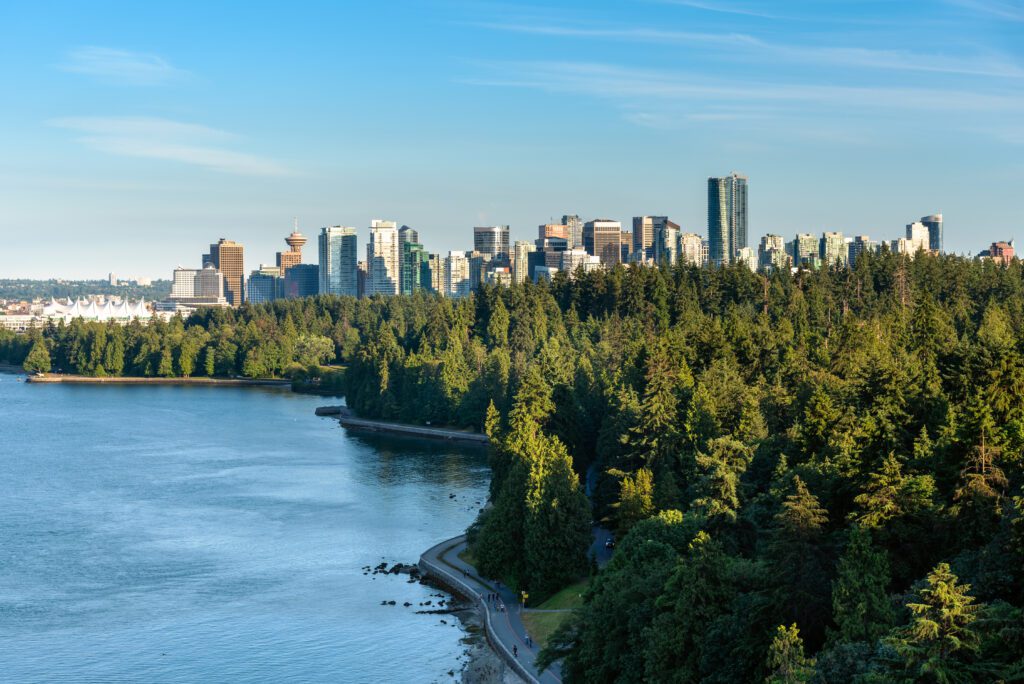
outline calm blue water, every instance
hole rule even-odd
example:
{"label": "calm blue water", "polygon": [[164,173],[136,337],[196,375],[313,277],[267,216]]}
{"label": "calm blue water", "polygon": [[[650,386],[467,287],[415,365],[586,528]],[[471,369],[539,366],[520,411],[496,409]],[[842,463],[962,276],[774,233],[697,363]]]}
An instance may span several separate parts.
{"label": "calm blue water", "polygon": [[0,680],[7,682],[64,681],[143,682],[451,682],[448,671],[460,667],[462,629],[452,616],[418,615],[401,603],[426,601],[434,590],[397,576],[364,576],[361,567],[385,561],[414,562],[425,548],[466,528],[485,492],[488,475],[484,454],[445,445],[351,436],[333,420],[313,416],[313,408],[330,400],[262,389],[29,385],[0,373]]}

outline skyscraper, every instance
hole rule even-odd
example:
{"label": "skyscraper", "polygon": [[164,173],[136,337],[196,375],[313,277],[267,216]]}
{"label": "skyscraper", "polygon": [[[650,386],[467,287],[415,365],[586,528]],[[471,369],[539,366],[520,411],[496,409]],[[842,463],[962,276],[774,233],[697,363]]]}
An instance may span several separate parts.
{"label": "skyscraper", "polygon": [[704,260],[703,247],[703,242],[702,237],[694,233],[682,233],[678,239],[678,259],[684,263],[699,266],[703,265]]}
{"label": "skyscraper", "polygon": [[848,249],[842,232],[823,232],[820,244],[820,251],[819,256],[824,266],[841,266],[845,264],[848,256]]}
{"label": "skyscraper", "polygon": [[292,266],[284,275],[284,296],[290,298],[313,296],[319,292],[319,266],[315,264],[299,264]]}
{"label": "skyscraper", "polygon": [[[632,243],[632,249],[634,253],[641,252],[635,258],[639,260],[646,260],[653,259],[657,261],[656,253],[661,253],[656,245],[659,241],[659,236],[668,228],[678,232],[680,228],[678,224],[670,221],[667,216],[640,216],[633,218]],[[661,240],[664,249],[667,240],[675,240],[675,235],[667,238],[662,235]]]}
{"label": "skyscraper", "polygon": [[374,219],[371,223],[370,232],[370,240],[367,246],[366,296],[371,296],[376,294],[387,295],[395,295],[399,293],[400,261],[398,230],[395,222]]}
{"label": "skyscraper", "polygon": [[355,227],[329,226],[321,229],[318,242],[319,252],[319,293],[357,297],[358,293],[357,269],[358,265],[357,232]]}
{"label": "skyscraper", "polygon": [[209,254],[204,256],[204,263],[211,263],[224,277],[225,295],[228,302],[232,307],[239,307],[244,302],[244,245],[222,238],[215,244],[211,244]]}
{"label": "skyscraper", "polygon": [[471,291],[469,259],[465,251],[450,251],[444,262],[444,295],[459,298],[468,296]]}
{"label": "skyscraper", "polygon": [[543,240],[543,239],[554,238],[564,239],[571,245],[571,232],[569,226],[562,224],[543,224],[538,227],[538,239]]}
{"label": "skyscraper", "polygon": [[512,281],[517,284],[522,283],[531,278],[528,266],[529,254],[536,249],[534,245],[527,241],[515,241],[514,248],[512,271]]}
{"label": "skyscraper", "polygon": [[920,222],[928,229],[929,237],[929,249],[940,254],[943,250],[943,217],[941,213],[928,216],[922,217]]}
{"label": "skyscraper", "polygon": [[509,246],[509,225],[501,226],[474,227],[474,251],[489,256],[495,260],[508,260],[510,251]]}
{"label": "skyscraper", "polygon": [[776,269],[784,267],[788,260],[785,253],[785,241],[783,236],[779,235],[768,234],[762,237],[759,247],[759,264],[760,268],[767,269],[774,268]]}
{"label": "skyscraper", "polygon": [[259,268],[251,272],[247,283],[247,300],[252,304],[258,304],[272,301],[282,296],[283,286],[280,267],[261,264]]}
{"label": "skyscraper", "polygon": [[562,224],[568,228],[569,234],[569,243],[571,248],[583,247],[583,227],[584,223],[578,215],[563,215],[561,219]]}
{"label": "skyscraper", "polygon": [[709,260],[718,265],[726,265],[731,262],[738,249],[746,247],[748,238],[747,177],[734,173],[726,177],[708,179],[708,235],[710,246]]}
{"label": "skyscraper", "polygon": [[931,231],[921,221],[906,225],[906,238],[907,242],[906,249],[907,253],[914,255],[919,251],[926,251],[930,249]]}
{"label": "skyscraper", "polygon": [[285,238],[285,242],[289,246],[289,250],[285,252],[278,252],[276,256],[276,265],[280,270],[282,279],[286,274],[287,270],[293,266],[302,263],[302,246],[307,243],[307,238],[298,231],[297,221],[296,219],[293,231],[289,236]]}
{"label": "skyscraper", "polygon": [[398,231],[400,262],[399,291],[403,294],[411,294],[420,289],[421,285],[421,264],[428,256],[418,238],[418,231],[404,224]]}
{"label": "skyscraper", "polygon": [[621,262],[621,222],[604,219],[595,219],[584,224],[584,247],[589,254],[599,257],[604,265],[609,268]]}

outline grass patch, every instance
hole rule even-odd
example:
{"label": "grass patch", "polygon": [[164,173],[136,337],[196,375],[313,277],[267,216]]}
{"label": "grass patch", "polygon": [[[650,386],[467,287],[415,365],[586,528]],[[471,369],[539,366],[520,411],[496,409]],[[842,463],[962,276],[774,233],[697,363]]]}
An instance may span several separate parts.
{"label": "grass patch", "polygon": [[584,579],[563,589],[535,608],[536,611],[563,611],[561,612],[535,612],[529,610],[521,614],[522,620],[527,631],[535,642],[542,646],[546,646],[549,639],[562,623],[571,616],[571,610],[581,605],[583,600],[582,596],[589,583],[589,579]]}
{"label": "grass patch", "polygon": [[551,612],[547,613],[535,612],[525,612],[521,616],[524,625],[534,642],[541,646],[546,646],[549,638],[557,629],[572,613],[568,612]]}
{"label": "grass patch", "polygon": [[476,561],[475,557],[468,547],[457,554],[458,558],[468,564],[475,568],[476,568]]}
{"label": "grass patch", "polygon": [[557,593],[535,608],[545,610],[550,610],[569,609],[574,608],[582,604],[582,596],[589,584],[589,578],[580,581],[565,588]]}

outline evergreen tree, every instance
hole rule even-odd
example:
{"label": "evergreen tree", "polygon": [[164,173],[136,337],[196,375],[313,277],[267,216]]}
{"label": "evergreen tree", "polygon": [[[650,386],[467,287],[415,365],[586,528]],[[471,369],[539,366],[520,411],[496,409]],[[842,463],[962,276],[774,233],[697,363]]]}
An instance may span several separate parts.
{"label": "evergreen tree", "polygon": [[976,681],[981,674],[974,661],[979,648],[979,639],[975,624],[982,608],[969,593],[971,586],[960,584],[947,563],[940,563],[928,576],[916,595],[916,600],[906,604],[911,616],[910,624],[895,631],[887,641],[902,660],[902,672],[914,681],[949,683]]}
{"label": "evergreen tree", "polygon": [[804,645],[796,624],[792,624],[789,628],[779,624],[770,647],[767,662],[769,673],[765,680],[768,684],[796,684],[809,681],[814,673],[814,661],[805,657],[804,652]]}
{"label": "evergreen tree", "polygon": [[868,529],[856,525],[851,528],[848,543],[837,569],[838,576],[834,582],[832,591],[833,619],[838,627],[833,638],[847,642],[874,642],[891,628],[895,619],[886,591],[889,580],[889,566],[885,553],[872,548],[871,534]]}
{"label": "evergreen tree", "polygon": [[30,373],[38,372],[45,373],[51,371],[51,357],[45,340],[40,336],[34,342],[22,365],[25,370]]}

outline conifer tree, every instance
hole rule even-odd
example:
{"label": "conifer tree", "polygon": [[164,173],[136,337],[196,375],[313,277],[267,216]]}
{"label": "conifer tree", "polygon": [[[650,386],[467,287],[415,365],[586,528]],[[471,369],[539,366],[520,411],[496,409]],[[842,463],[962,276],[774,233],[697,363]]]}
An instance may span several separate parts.
{"label": "conifer tree", "polygon": [[810,681],[814,673],[814,661],[805,657],[804,652],[804,646],[797,624],[793,624],[788,628],[782,625],[778,626],[770,647],[766,664],[769,673],[765,680],[766,684],[797,684]]}
{"label": "conifer tree", "polygon": [[42,337],[38,337],[34,342],[22,365],[25,370],[30,373],[37,372],[45,373],[51,371],[51,358],[46,342]]}
{"label": "conifer tree", "polygon": [[833,618],[837,626],[834,639],[850,642],[873,642],[888,632],[894,621],[894,614],[886,592],[889,579],[888,561],[885,553],[872,547],[870,530],[856,525],[850,529],[849,541],[838,565],[838,577],[833,583],[832,599],[833,607]]}

